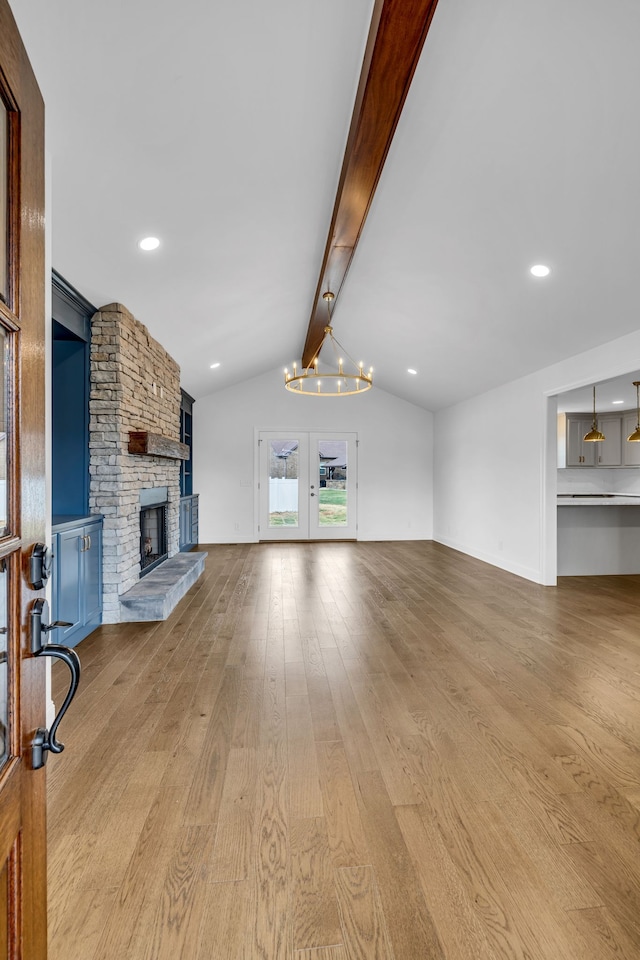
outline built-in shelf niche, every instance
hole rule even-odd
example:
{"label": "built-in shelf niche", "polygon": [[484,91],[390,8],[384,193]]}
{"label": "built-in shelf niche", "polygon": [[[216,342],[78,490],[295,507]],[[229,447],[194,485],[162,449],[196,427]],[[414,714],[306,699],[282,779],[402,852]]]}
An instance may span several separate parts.
{"label": "built-in shelf niche", "polygon": [[54,271],[52,277],[52,458],[52,512],[54,517],[86,516],[89,511],[89,366],[91,320],[95,308],[58,274]]}

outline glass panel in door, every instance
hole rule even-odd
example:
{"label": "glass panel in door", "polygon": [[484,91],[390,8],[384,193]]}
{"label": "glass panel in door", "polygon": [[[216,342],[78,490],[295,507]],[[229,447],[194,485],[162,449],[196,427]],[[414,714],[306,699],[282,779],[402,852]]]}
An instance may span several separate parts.
{"label": "glass panel in door", "polygon": [[299,527],[299,478],[298,463],[299,443],[298,439],[270,439],[268,443],[269,463],[269,528],[286,526]]}
{"label": "glass panel in door", "polygon": [[268,432],[260,432],[260,506],[259,539],[279,540],[308,539],[308,449],[306,435]]}
{"label": "glass panel in door", "polygon": [[357,436],[353,433],[315,433],[310,435],[311,462],[310,466],[311,488],[310,537],[314,539],[355,539],[357,535],[356,512],[356,496]]}
{"label": "glass panel in door", "polygon": [[318,521],[320,526],[331,527],[347,527],[347,479],[348,471],[347,440],[318,440],[317,445],[318,459],[317,463],[318,475]]}

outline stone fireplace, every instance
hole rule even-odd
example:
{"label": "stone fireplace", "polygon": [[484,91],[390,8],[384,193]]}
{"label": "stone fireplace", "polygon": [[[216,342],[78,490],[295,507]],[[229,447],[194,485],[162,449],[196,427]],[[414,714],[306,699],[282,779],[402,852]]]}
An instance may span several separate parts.
{"label": "stone fireplace", "polygon": [[[129,432],[146,431],[178,443],[180,435],[180,381],[178,364],[123,305],[115,303],[101,308],[92,319],[90,418],[90,512],[104,514],[103,567],[103,623],[114,623],[131,618],[123,610],[120,599],[138,580],[145,567],[145,550],[156,553],[153,533],[141,533],[141,509],[162,503],[165,515],[165,554],[169,559],[179,552],[180,460],[168,455],[133,454],[129,452]],[[153,567],[161,562],[158,554],[154,558]]]}

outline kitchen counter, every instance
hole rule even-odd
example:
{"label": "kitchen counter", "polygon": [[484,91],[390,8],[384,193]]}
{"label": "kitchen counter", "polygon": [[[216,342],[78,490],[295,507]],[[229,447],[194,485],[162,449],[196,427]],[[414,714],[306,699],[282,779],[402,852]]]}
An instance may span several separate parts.
{"label": "kitchen counter", "polygon": [[[640,496],[617,494],[608,496],[558,496],[557,524],[558,576],[612,575],[640,574],[640,509],[631,509],[640,506]],[[563,509],[567,507],[580,509]]]}
{"label": "kitchen counter", "polygon": [[640,495],[610,494],[594,495],[578,494],[559,494],[557,497],[557,506],[599,506],[603,507],[624,506],[640,506]]}

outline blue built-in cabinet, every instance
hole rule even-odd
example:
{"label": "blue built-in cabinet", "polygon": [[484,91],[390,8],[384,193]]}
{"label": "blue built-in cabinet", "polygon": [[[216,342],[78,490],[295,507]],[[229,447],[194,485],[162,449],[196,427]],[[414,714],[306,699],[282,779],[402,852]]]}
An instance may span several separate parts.
{"label": "blue built-in cabinet", "polygon": [[89,517],[69,519],[54,523],[52,530],[52,591],[51,600],[54,620],[66,622],[67,626],[56,628],[51,634],[52,642],[73,647],[102,623],[102,534],[103,520],[101,516],[94,515]]}
{"label": "blue built-in cabinet", "polygon": [[181,406],[180,439],[189,449],[189,458],[181,461],[180,481],[179,542],[179,551],[189,551],[199,544],[199,495],[193,493],[193,435],[192,431],[194,398],[181,389]]}
{"label": "blue built-in cabinet", "polygon": [[89,464],[90,320],[96,309],[54,271],[52,301],[53,328],[52,345],[52,490],[53,534],[51,547],[53,556],[51,597],[52,619],[69,622],[69,626],[52,631],[51,641],[73,647],[102,622],[102,516],[89,515]]}

